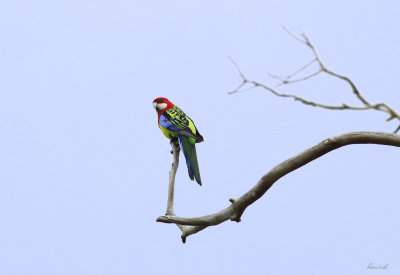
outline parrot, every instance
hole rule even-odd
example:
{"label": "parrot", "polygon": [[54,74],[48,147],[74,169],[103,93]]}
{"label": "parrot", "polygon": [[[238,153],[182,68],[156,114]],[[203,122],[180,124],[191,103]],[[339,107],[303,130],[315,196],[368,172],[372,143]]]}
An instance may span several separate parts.
{"label": "parrot", "polygon": [[190,180],[195,180],[200,186],[202,185],[196,151],[195,144],[204,141],[203,136],[200,134],[191,118],[190,118],[177,106],[176,106],[166,98],[162,97],[159,97],[153,100],[153,105],[158,115],[158,125],[164,135],[169,139],[177,139],[185,157]]}

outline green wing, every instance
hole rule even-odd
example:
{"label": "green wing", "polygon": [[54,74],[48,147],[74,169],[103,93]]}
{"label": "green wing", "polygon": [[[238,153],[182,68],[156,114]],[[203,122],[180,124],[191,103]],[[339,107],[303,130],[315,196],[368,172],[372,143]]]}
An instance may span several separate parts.
{"label": "green wing", "polygon": [[196,143],[201,142],[204,140],[203,138],[195,126],[192,120],[191,120],[179,107],[175,106],[163,112],[160,117],[159,122],[161,126],[169,130],[181,135],[190,137],[194,139]]}

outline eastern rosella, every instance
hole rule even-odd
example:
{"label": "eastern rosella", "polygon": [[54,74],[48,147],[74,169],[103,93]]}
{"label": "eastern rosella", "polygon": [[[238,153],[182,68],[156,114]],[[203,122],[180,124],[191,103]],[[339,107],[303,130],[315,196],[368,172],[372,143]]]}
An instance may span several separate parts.
{"label": "eastern rosella", "polygon": [[181,149],[183,152],[186,159],[186,162],[190,179],[192,180],[196,179],[197,183],[201,185],[201,180],[196,151],[195,144],[203,141],[203,137],[199,132],[193,122],[180,108],[176,106],[167,99],[160,96],[153,101],[153,106],[158,114],[158,125],[165,136],[169,139],[178,139]]}

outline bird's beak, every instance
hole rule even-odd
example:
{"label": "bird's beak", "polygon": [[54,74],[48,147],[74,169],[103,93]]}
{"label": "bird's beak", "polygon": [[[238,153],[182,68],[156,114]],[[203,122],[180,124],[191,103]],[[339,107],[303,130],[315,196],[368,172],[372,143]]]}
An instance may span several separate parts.
{"label": "bird's beak", "polygon": [[157,109],[157,104],[159,103],[156,102],[154,102],[152,103],[154,108]]}

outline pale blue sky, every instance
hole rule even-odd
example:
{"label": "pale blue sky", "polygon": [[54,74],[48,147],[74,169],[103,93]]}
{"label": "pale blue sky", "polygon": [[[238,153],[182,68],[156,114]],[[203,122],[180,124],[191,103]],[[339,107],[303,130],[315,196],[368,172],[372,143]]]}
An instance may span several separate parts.
{"label": "pale blue sky", "polygon": [[[156,223],[155,219],[165,212],[169,169],[171,164],[170,145],[156,125],[156,114],[151,103],[154,98],[163,95],[182,108],[195,122],[206,142],[197,145],[203,187],[190,181],[183,160],[177,174],[175,211],[181,216],[196,216],[212,213],[227,206],[229,197],[238,197],[250,188],[273,166],[330,136],[356,130],[393,131],[398,125],[394,122],[385,122],[386,116],[375,112],[334,112],[304,106],[291,100],[280,99],[260,89],[232,95],[226,94],[240,83],[240,79],[228,56],[233,57],[248,77],[272,84],[266,73],[289,74],[313,58],[308,49],[288,35],[281,27],[285,26],[297,33],[305,32],[315,44],[326,66],[353,79],[365,96],[372,102],[386,102],[399,111],[400,3],[395,1],[200,1],[15,1],[0,2],[0,275],[83,274],[354,274],[400,274],[399,180],[397,176],[400,154],[397,148],[361,145],[337,150],[279,180],[264,197],[248,208],[239,224],[228,222],[189,237],[185,245],[181,244],[179,231],[175,226]],[[321,75],[313,81],[281,89],[325,103],[340,104],[344,102],[356,104],[348,85]],[[370,262],[379,265],[390,264],[387,271],[366,270]]]}

